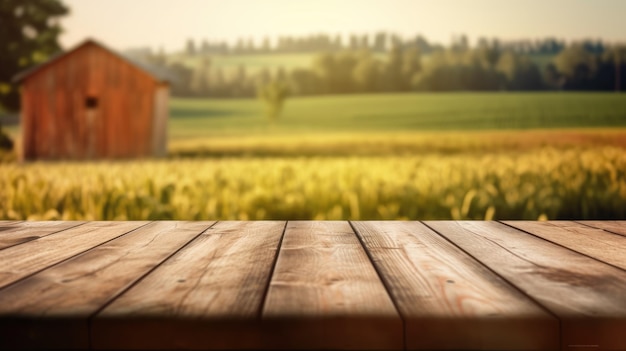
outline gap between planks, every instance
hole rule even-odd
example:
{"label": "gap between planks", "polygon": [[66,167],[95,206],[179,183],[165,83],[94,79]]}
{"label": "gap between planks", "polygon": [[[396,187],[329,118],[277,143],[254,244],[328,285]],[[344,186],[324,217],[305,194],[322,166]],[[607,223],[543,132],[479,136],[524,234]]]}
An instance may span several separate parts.
{"label": "gap between planks", "polygon": [[546,222],[524,221],[501,221],[503,224],[567,249],[617,268],[626,271],[626,255],[623,254],[626,250],[626,237],[612,232],[571,221],[552,221]]}
{"label": "gap between planks", "polygon": [[621,335],[626,325],[626,301],[623,297],[623,293],[626,289],[626,274],[623,270],[544,239],[498,222],[454,221],[427,221],[426,223],[451,240],[536,300],[558,316],[561,322],[561,344],[563,349],[580,345],[598,345],[603,349],[626,349],[626,342]]}
{"label": "gap between planks", "polygon": [[[0,329],[0,348],[12,347],[47,348],[89,348],[89,317],[97,312],[102,306],[122,293],[125,286],[130,285],[147,270],[172,254],[173,250],[193,239],[214,222],[185,222],[163,221],[148,223],[84,252],[52,266],[34,275],[9,286],[0,292],[0,302],[12,301],[12,303],[0,303],[0,310],[5,318],[1,321],[5,327]],[[120,222],[121,227],[104,226],[96,227],[96,232],[104,232],[124,228],[125,222]]]}

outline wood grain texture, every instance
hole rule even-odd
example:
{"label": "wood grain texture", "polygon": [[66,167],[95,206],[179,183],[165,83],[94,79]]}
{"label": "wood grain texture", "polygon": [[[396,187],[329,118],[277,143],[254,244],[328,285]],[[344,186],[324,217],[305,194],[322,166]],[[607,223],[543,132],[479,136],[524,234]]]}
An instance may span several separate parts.
{"label": "wood grain texture", "polygon": [[152,222],[136,230],[12,285],[0,291],[0,348],[26,347],[31,348],[88,348],[88,318],[130,285],[185,244],[210,226],[213,222],[168,222]]}
{"label": "wood grain texture", "polygon": [[403,345],[402,321],[365,251],[348,222],[334,222],[290,221],[287,226],[263,311],[264,333],[264,348],[309,349],[401,349]]}
{"label": "wood grain texture", "polygon": [[554,313],[561,321],[562,349],[582,349],[575,345],[598,345],[596,349],[619,350],[626,349],[626,341],[623,337],[623,332],[626,328],[626,299],[624,295],[626,288],[626,273],[621,270],[557,245],[497,222],[447,221],[426,221],[427,225],[434,229],[513,284]]}
{"label": "wood grain texture", "polygon": [[18,220],[0,220],[0,227],[4,227],[5,226],[17,224],[22,222],[24,221]]}
{"label": "wood grain texture", "polygon": [[588,226],[605,230],[613,233],[622,235],[626,236],[626,221],[614,221],[575,221]]}
{"label": "wood grain texture", "polygon": [[140,227],[149,222],[90,222],[85,224],[34,240],[15,246],[0,250],[0,288],[66,259],[90,249],[109,240],[113,239]]}
{"label": "wood grain texture", "polygon": [[285,225],[283,221],[237,222],[218,222],[141,281],[119,297],[92,320],[92,346],[97,349],[200,349],[255,348],[260,345],[260,335],[258,326],[262,301]]}
{"label": "wood grain texture", "polygon": [[4,221],[0,221],[0,250],[33,240],[71,228],[81,225],[86,222],[72,221]]}
{"label": "wood grain texture", "polygon": [[406,349],[441,349],[542,350],[558,348],[558,321],[526,297],[472,258],[419,222],[353,222],[354,226],[390,289],[392,295],[398,306],[406,324]]}
{"label": "wood grain texture", "polygon": [[582,224],[570,221],[553,221],[547,222],[525,221],[504,221],[504,223],[568,248],[584,254],[626,270],[626,237],[595,228],[591,228]]}

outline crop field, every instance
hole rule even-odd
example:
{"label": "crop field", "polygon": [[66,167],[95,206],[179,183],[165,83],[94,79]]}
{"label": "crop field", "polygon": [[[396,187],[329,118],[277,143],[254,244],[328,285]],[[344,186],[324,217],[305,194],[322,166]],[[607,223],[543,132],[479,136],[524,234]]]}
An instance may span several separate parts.
{"label": "crop field", "polygon": [[0,218],[11,219],[276,219],[453,219],[626,218],[626,154],[622,148],[604,147],[587,150],[561,150],[546,148],[528,152],[472,155],[465,154],[442,157],[438,155],[371,157],[234,158],[163,160],[133,162],[33,164],[4,164],[0,178]]}
{"label": "crop field", "polygon": [[166,159],[137,161],[0,163],[0,219],[406,219],[626,219],[626,94],[498,94],[462,94],[412,94],[314,97],[288,100],[282,118],[272,125],[264,117],[260,103],[255,100],[196,100],[174,99],[171,103],[170,136],[170,156]]}

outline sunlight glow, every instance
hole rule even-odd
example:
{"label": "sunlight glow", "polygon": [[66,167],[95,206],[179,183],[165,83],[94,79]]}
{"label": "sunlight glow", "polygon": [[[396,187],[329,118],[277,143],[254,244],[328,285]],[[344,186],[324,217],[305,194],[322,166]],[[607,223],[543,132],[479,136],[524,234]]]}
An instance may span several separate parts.
{"label": "sunlight glow", "polygon": [[149,46],[154,48],[161,47],[168,51],[182,50],[186,39],[226,40],[233,44],[238,38],[251,38],[258,44],[266,35],[273,43],[279,35],[303,35],[321,33],[346,36],[351,33],[372,35],[378,31],[392,32],[408,38],[420,33],[431,41],[448,45],[454,35],[467,34],[472,44],[481,36],[509,39],[532,39],[552,36],[569,41],[583,39],[602,39],[606,41],[626,41],[626,23],[621,17],[626,11],[626,1],[612,0],[587,1],[583,0],[553,0],[548,2],[539,0],[510,1],[488,0],[442,0],[438,1],[414,0],[299,0],[229,0],[133,0],[65,0],[71,9],[71,15],[62,21],[66,31],[62,38],[63,46],[71,46],[87,37],[95,37],[118,49]]}

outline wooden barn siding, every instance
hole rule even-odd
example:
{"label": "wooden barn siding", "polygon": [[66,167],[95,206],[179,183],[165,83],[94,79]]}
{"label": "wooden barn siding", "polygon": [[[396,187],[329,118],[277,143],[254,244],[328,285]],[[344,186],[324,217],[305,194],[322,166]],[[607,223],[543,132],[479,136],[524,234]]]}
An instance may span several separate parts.
{"label": "wooden barn siding", "polygon": [[167,153],[167,121],[169,105],[169,86],[166,84],[161,84],[155,93],[154,102],[154,111],[153,134],[153,154],[156,156],[165,156]]}
{"label": "wooden barn siding", "polygon": [[[155,92],[159,84],[155,79],[124,60],[95,45],[86,45],[43,68],[26,79],[23,85],[23,91],[24,157],[28,159],[61,159],[120,158],[152,155],[153,149],[153,121]],[[98,98],[98,108],[89,112],[85,105],[85,99],[90,96]]]}

